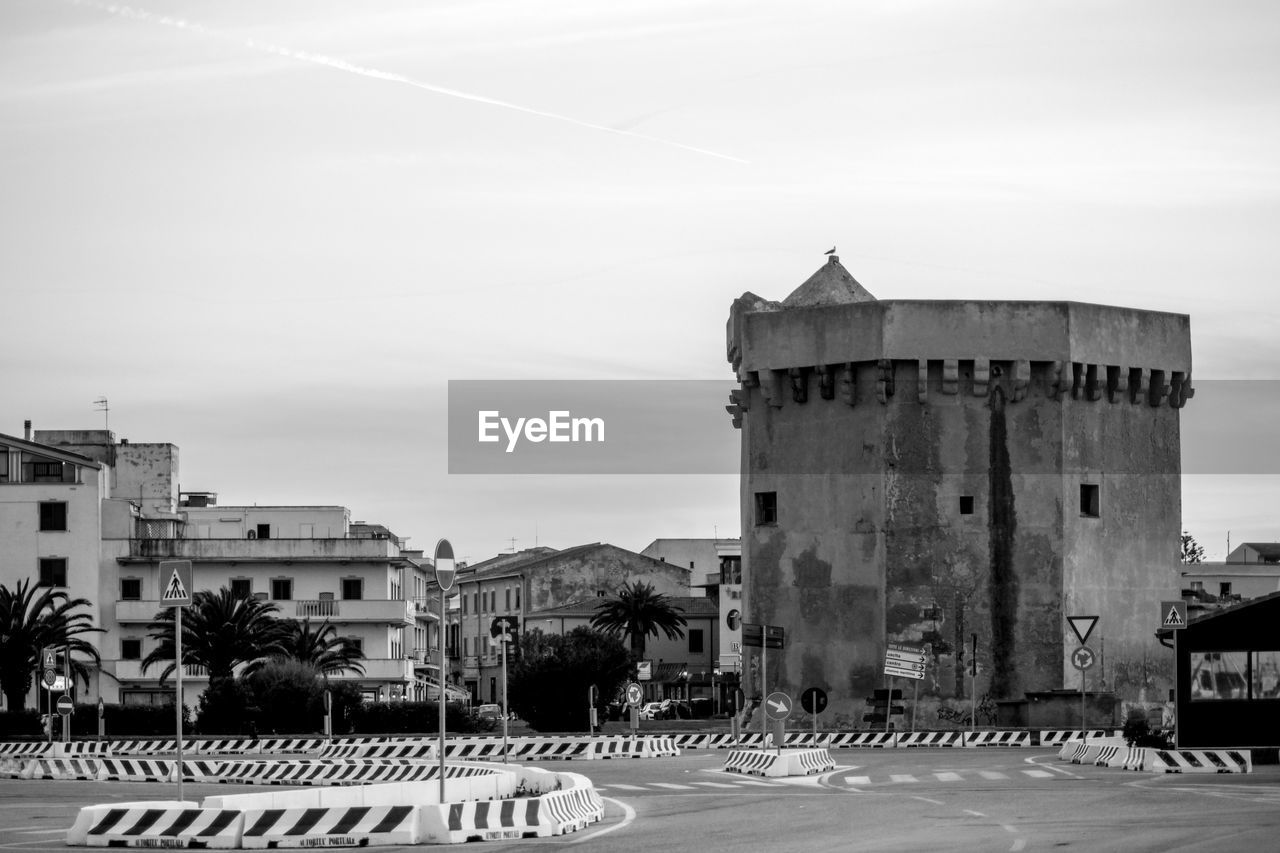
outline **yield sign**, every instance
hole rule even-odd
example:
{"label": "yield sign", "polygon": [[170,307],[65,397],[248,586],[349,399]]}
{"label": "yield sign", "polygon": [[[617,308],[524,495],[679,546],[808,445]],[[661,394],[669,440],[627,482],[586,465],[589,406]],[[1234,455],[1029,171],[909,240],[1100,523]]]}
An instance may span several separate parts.
{"label": "yield sign", "polygon": [[1089,636],[1099,618],[1097,615],[1091,616],[1071,616],[1066,618],[1082,646],[1086,643]]}

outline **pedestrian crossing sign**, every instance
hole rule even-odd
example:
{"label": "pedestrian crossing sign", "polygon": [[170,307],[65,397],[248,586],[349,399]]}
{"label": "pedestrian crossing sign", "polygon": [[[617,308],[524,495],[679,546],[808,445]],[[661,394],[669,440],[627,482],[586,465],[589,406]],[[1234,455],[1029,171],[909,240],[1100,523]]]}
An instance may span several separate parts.
{"label": "pedestrian crossing sign", "polygon": [[1185,628],[1187,624],[1187,615],[1186,602],[1181,600],[1175,601],[1163,601],[1160,606],[1161,618],[1161,627],[1176,629]]}
{"label": "pedestrian crossing sign", "polygon": [[166,607],[185,606],[190,605],[193,579],[192,574],[192,562],[187,560],[163,561],[159,564],[159,581],[161,592],[161,604]]}

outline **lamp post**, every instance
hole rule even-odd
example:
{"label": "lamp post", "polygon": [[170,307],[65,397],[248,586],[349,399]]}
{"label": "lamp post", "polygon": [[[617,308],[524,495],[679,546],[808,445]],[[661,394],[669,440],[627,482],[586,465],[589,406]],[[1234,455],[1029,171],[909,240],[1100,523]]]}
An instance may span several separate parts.
{"label": "lamp post", "polygon": [[434,553],[434,575],[440,590],[439,632],[440,660],[438,675],[439,759],[439,800],[442,806],[445,802],[445,777],[446,701],[444,678],[447,664],[445,653],[444,633],[446,618],[446,594],[452,587],[457,574],[453,549],[448,540],[442,539],[437,543]]}

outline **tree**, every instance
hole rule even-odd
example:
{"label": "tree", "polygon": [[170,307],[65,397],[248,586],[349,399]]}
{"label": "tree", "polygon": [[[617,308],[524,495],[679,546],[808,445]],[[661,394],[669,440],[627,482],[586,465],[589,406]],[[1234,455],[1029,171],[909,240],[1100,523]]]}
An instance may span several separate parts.
{"label": "tree", "polygon": [[1194,564],[1202,562],[1205,554],[1203,547],[1199,545],[1192,535],[1185,531],[1181,535],[1181,555],[1180,559],[1183,564]]}
{"label": "tree", "polygon": [[[82,637],[105,630],[92,626],[92,614],[76,609],[91,606],[91,602],[83,598],[70,598],[66,591],[37,586],[31,579],[19,580],[13,591],[0,583],[0,691],[4,694],[7,710],[24,711],[26,697],[33,683],[33,675],[41,663],[40,654],[43,647],[55,647],[70,653],[80,653],[99,665],[101,660],[98,649]],[[89,674],[84,664],[73,656],[71,662],[72,674],[88,686]]]}
{"label": "tree", "polygon": [[285,623],[283,641],[286,658],[310,666],[323,676],[334,675],[349,671],[363,676],[364,670],[361,661],[365,659],[362,650],[347,638],[338,636],[336,628],[326,619],[316,630],[312,631],[309,617],[299,622]]}
{"label": "tree", "polygon": [[[182,622],[182,651],[184,664],[206,667],[210,680],[233,677],[236,666],[245,665],[245,673],[251,673],[273,657],[286,657],[287,653],[283,640],[285,625],[274,617],[278,608],[271,602],[234,595],[229,588],[224,587],[215,593],[207,590],[194,593],[191,606],[185,607]],[[167,608],[156,615],[149,627],[150,637],[160,644],[141,661],[143,671],[158,663],[166,664],[160,676],[162,683],[174,670],[174,608]]]}
{"label": "tree", "polygon": [[646,638],[651,635],[657,637],[663,632],[669,640],[682,638],[687,621],[682,615],[683,609],[677,606],[665,595],[655,592],[650,584],[638,581],[622,586],[615,598],[601,603],[591,621],[592,628],[628,639],[633,658],[637,660],[644,658]]}
{"label": "tree", "polygon": [[509,674],[510,708],[535,731],[586,731],[589,725],[588,690],[594,684],[602,697],[613,697],[627,677],[632,662],[627,648],[617,636],[582,626],[565,635],[544,634],[538,629],[526,632],[521,639],[521,655]]}

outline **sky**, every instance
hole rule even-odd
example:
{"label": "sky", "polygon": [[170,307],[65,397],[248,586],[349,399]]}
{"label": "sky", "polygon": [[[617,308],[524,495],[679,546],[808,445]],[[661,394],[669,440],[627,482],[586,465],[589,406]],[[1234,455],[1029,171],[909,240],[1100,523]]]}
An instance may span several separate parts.
{"label": "sky", "polygon": [[[182,489],[217,491],[220,504],[341,505],[428,550],[447,537],[460,559],[480,560],[509,549],[603,541],[638,550],[656,538],[736,535],[738,481],[733,475],[450,475],[445,457],[448,380],[731,380],[724,339],[730,301],[745,291],[780,300],[818,268],[833,244],[847,269],[878,298],[1075,300],[1190,314],[1196,380],[1279,379],[1280,9],[1274,2],[751,2],[680,2],[189,0],[130,3],[9,0],[0,5],[0,365],[0,430],[111,428],[120,438],[179,446]],[[1256,473],[1184,476],[1183,524],[1217,560],[1231,543],[1280,540],[1280,450],[1262,428]]]}

